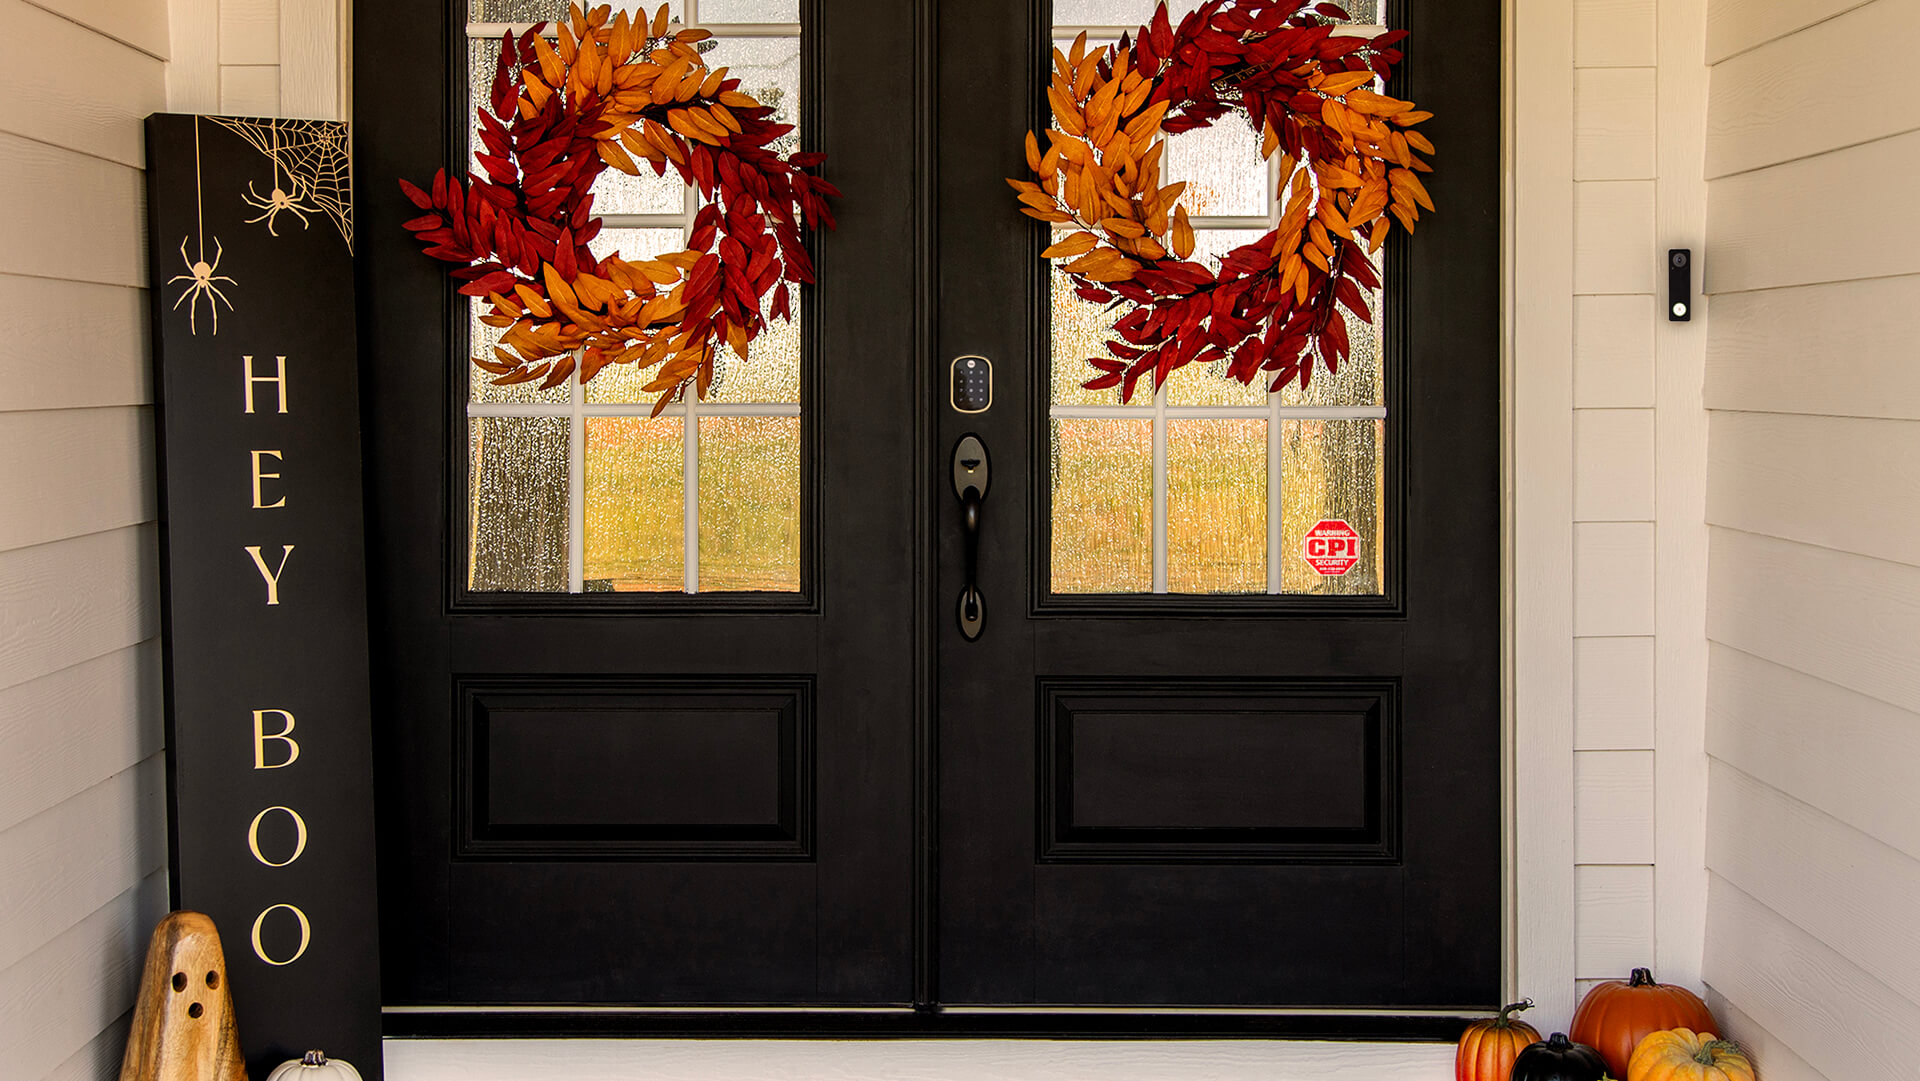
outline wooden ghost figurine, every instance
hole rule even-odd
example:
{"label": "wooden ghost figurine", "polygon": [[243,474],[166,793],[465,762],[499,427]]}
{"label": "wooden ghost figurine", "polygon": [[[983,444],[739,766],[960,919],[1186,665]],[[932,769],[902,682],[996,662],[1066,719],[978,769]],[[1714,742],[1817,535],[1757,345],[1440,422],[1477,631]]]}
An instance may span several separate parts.
{"label": "wooden ghost figurine", "polygon": [[162,919],[153,932],[119,1081],[248,1081],[239,1043],[221,943],[212,919],[201,913],[177,910]]}

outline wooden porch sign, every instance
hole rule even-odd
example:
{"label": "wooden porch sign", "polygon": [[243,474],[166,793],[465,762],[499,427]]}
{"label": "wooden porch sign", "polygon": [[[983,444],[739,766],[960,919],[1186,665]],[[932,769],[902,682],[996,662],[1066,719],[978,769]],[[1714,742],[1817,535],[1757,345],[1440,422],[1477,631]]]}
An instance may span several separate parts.
{"label": "wooden porch sign", "polygon": [[313,1047],[353,1063],[369,1081],[380,1078],[380,1015],[369,689],[348,132],[342,123],[157,114],[147,119],[149,250],[160,475],[172,902],[212,916],[224,941],[240,1036],[253,1076]]}

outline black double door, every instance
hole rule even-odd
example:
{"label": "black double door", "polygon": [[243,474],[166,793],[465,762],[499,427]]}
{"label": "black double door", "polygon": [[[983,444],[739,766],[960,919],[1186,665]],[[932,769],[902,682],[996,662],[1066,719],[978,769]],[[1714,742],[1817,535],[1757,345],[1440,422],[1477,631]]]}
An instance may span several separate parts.
{"label": "black double door", "polygon": [[[825,0],[804,4],[806,130],[842,191],[838,230],[813,237],[821,283],[806,296],[800,591],[786,594],[500,594],[467,590],[465,311],[399,226],[412,212],[385,178],[426,176],[463,154],[464,4],[410,0],[356,20],[356,135],[362,191],[362,330],[375,670],[385,994],[391,1031],[1219,1031],[1440,1033],[1439,1013],[1495,1005],[1501,977],[1497,393],[1498,5],[1477,0],[1412,25],[1405,91],[1435,111],[1437,213],[1391,262],[1382,588],[1366,597],[1057,596],[1048,592],[1047,281],[1033,223],[1013,212],[1002,177],[1020,174],[1022,133],[1040,123],[1048,12],[1026,0],[957,3]],[[987,616],[977,639],[955,617],[966,564],[951,453],[970,434],[987,447],[992,480],[981,508],[978,580]],[[954,410],[948,373],[962,354],[991,360],[996,393],[985,413]]]}

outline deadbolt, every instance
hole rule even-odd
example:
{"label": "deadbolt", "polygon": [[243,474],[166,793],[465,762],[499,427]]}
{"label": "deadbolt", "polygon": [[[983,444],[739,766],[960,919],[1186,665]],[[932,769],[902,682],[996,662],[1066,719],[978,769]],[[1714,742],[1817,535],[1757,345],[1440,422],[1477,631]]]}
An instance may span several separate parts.
{"label": "deadbolt", "polygon": [[982,414],[991,406],[993,395],[993,374],[991,362],[985,357],[974,355],[965,355],[954,358],[950,370],[950,402],[955,411],[967,414]]}

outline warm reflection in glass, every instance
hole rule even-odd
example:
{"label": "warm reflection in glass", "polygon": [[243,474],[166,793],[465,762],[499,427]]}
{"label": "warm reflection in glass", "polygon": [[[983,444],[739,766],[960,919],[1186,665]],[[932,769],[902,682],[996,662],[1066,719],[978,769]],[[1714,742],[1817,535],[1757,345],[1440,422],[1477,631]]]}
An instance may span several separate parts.
{"label": "warm reflection in glass", "polygon": [[[1282,568],[1284,592],[1322,594],[1377,594],[1383,591],[1382,560],[1385,424],[1384,420],[1287,420],[1281,430],[1281,460],[1283,472]],[[1345,576],[1320,576],[1303,559],[1302,546],[1306,533],[1322,519],[1344,519],[1360,536],[1360,561]]]}
{"label": "warm reflection in glass", "polygon": [[587,418],[585,432],[583,587],[588,591],[678,591],[684,587],[683,422],[673,418],[619,418]]}
{"label": "warm reflection in glass", "polygon": [[1150,420],[1094,420],[1060,419],[1052,421],[1052,590],[1057,593],[1144,593],[1152,588],[1152,425]]}
{"label": "warm reflection in glass", "polygon": [[798,417],[702,417],[698,432],[699,478],[699,587],[701,591],[794,591],[799,589],[800,515],[799,490],[800,422]]}
{"label": "warm reflection in glass", "polygon": [[475,418],[469,421],[470,477],[468,589],[475,591],[565,592],[568,587],[568,424],[564,418]]}
{"label": "warm reflection in glass", "polygon": [[1171,420],[1168,425],[1167,552],[1169,593],[1258,593],[1266,590],[1267,496],[1265,420]]}

